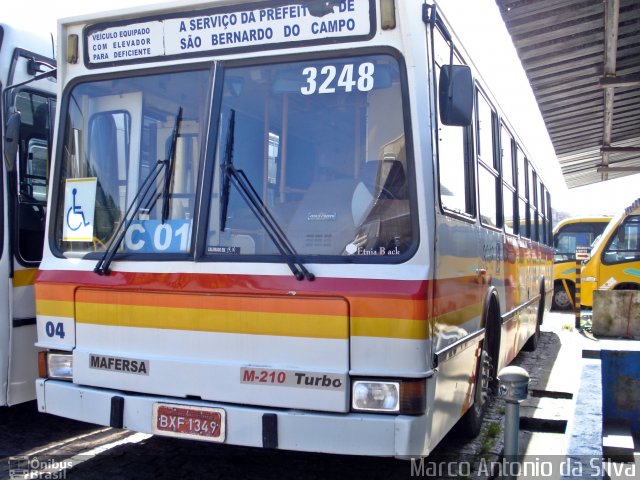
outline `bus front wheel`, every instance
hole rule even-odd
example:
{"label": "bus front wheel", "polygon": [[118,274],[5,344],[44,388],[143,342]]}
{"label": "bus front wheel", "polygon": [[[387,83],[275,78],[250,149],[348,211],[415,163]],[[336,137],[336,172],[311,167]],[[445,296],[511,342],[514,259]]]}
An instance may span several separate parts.
{"label": "bus front wheel", "polygon": [[460,420],[461,433],[468,438],[474,438],[480,433],[489,398],[492,364],[491,358],[488,353],[486,348],[487,342],[483,340],[483,347],[480,355],[474,395],[474,402]]}
{"label": "bus front wheel", "polygon": [[573,307],[573,299],[576,297],[574,292],[575,288],[572,284],[567,283],[567,288],[566,290],[562,282],[557,282],[554,286],[554,290],[552,302],[552,308],[555,310],[562,310],[560,311],[571,310]]}
{"label": "bus front wheel", "polygon": [[474,402],[461,418],[459,423],[460,433],[467,438],[473,438],[480,433],[484,416],[491,394],[496,392],[497,364],[498,360],[500,340],[499,329],[499,307],[493,298],[489,303],[488,311],[485,315],[485,336],[481,343],[481,349],[476,372],[474,395]]}

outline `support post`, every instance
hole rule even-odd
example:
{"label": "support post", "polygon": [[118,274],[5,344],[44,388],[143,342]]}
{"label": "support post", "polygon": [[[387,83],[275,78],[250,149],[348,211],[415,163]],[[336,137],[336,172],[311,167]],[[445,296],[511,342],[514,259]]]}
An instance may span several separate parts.
{"label": "support post", "polygon": [[[521,367],[513,366],[509,366],[502,369],[497,376],[500,384],[499,393],[504,399],[506,404],[504,444],[504,459],[507,466],[514,462],[518,462],[519,448],[519,406],[521,401],[526,399],[528,395],[528,387],[530,378],[528,372]],[[510,467],[506,471],[511,471]]]}
{"label": "support post", "polygon": [[588,261],[590,257],[590,249],[586,246],[576,246],[575,260],[576,264],[575,269],[575,300],[574,304],[575,320],[575,328],[580,330],[581,326],[581,267],[583,261]]}
{"label": "support post", "polygon": [[575,297],[574,302],[575,324],[575,328],[580,330],[581,326],[581,259],[580,261],[576,255],[575,278]]}

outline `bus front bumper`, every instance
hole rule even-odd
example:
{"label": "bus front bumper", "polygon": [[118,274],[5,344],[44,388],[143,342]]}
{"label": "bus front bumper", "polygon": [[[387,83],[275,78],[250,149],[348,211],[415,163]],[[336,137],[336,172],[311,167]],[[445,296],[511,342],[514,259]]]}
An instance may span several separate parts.
{"label": "bus front bumper", "polygon": [[[225,444],[254,447],[268,447],[264,441],[279,449],[337,454],[380,456],[392,456],[406,458],[428,455],[428,438],[426,430],[427,419],[423,416],[412,416],[354,413],[344,414],[267,408],[232,404],[226,404],[179,398],[132,394],[113,390],[81,386],[66,381],[38,378],[36,382],[38,411],[84,422],[113,427],[113,397],[120,399],[121,412],[116,412],[124,428],[139,432],[157,434],[153,430],[153,405],[159,403],[183,406],[219,408],[225,410]],[[263,421],[265,415],[277,418],[268,428]]]}

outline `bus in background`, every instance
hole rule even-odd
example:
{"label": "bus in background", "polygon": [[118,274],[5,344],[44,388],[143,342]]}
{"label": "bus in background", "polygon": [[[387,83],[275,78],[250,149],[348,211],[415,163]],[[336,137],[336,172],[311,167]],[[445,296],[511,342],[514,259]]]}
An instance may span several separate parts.
{"label": "bus in background", "polygon": [[38,376],[37,361],[34,362],[36,334],[35,302],[33,285],[36,270],[42,257],[46,210],[51,130],[56,90],[52,40],[0,23],[0,85],[2,92],[0,107],[2,122],[2,179],[0,195],[0,215],[2,228],[0,246],[0,406],[10,405],[35,399],[34,379]]}
{"label": "bus in background", "polygon": [[576,246],[589,247],[604,230],[611,219],[611,216],[592,216],[590,217],[576,217],[563,220],[555,226],[553,235],[554,257],[553,275],[554,283],[554,289],[552,305],[552,309],[559,310],[570,310],[574,308],[576,271]]}
{"label": "bus in background", "polygon": [[592,249],[588,260],[584,261],[581,270],[581,306],[593,309],[593,290],[640,290],[640,199],[638,199],[612,219]]}
{"label": "bus in background", "polygon": [[36,278],[38,346],[43,348],[37,390],[39,411],[93,423],[168,436],[258,447],[377,456],[427,455],[457,422],[470,435],[478,433],[495,374],[524,348],[535,349],[544,312],[550,306],[552,290],[551,206],[549,193],[522,142],[432,2],[375,0],[246,2],[213,0],[165,4],[59,21],[60,103],[44,261]]}

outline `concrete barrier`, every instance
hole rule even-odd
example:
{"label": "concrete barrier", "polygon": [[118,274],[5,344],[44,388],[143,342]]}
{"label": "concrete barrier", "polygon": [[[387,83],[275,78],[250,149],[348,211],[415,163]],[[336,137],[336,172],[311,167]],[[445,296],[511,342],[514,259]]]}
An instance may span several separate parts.
{"label": "concrete barrier", "polygon": [[605,336],[622,337],[634,339],[640,339],[640,291],[634,290],[622,290],[606,291],[596,290],[594,293],[592,327],[592,331],[595,336]]}

